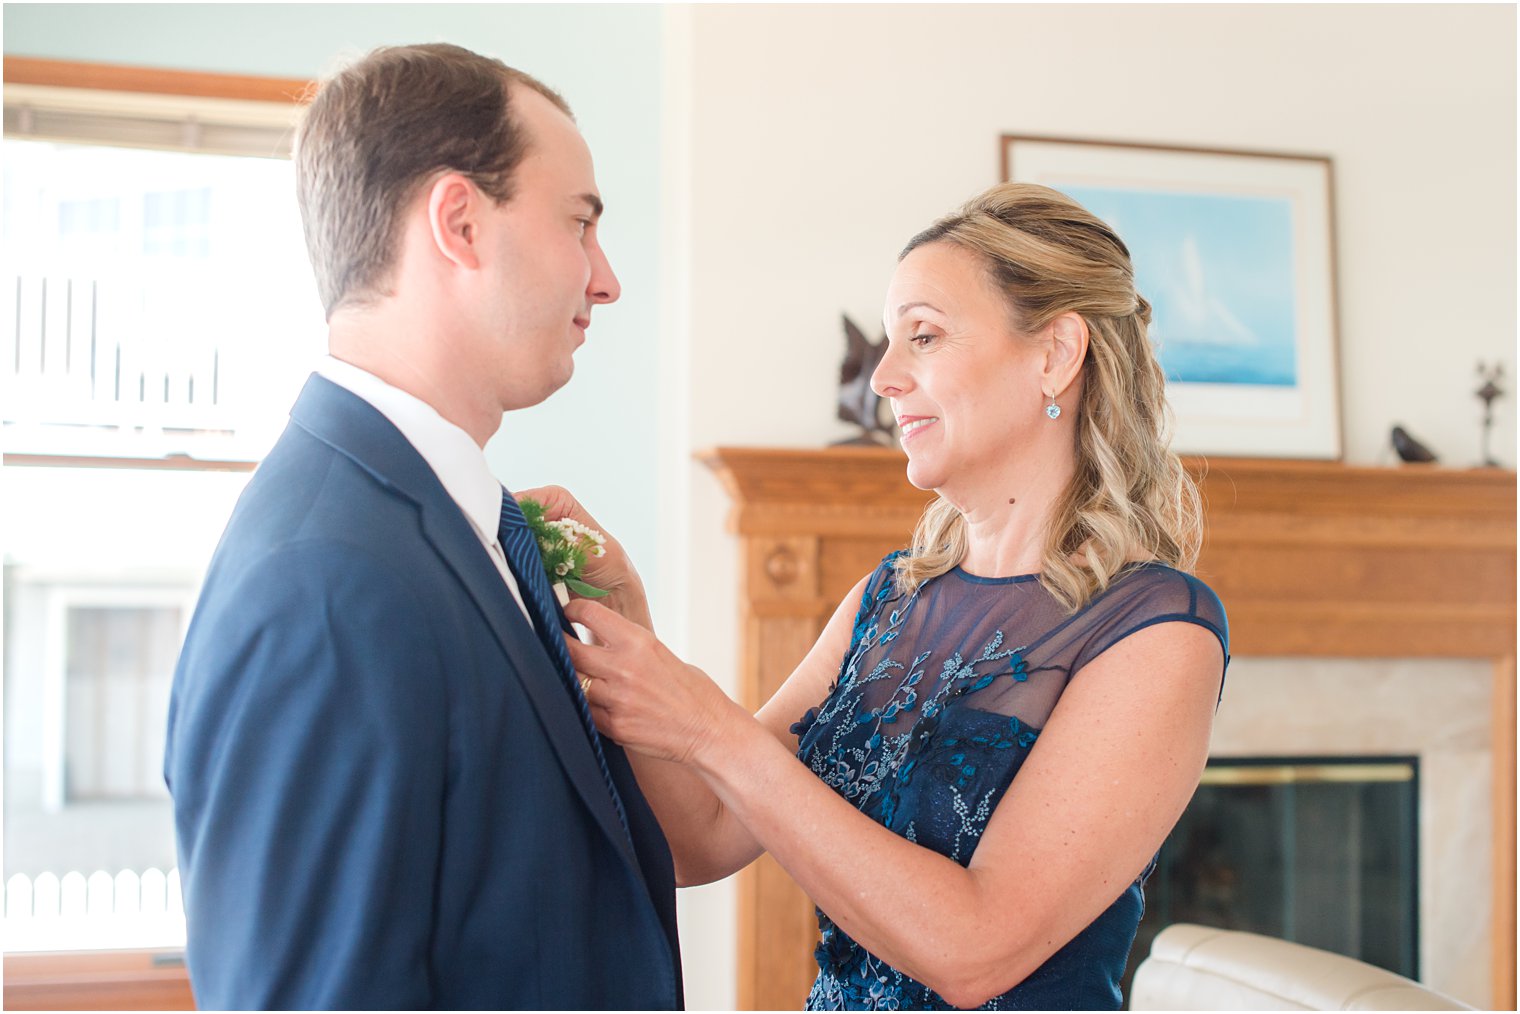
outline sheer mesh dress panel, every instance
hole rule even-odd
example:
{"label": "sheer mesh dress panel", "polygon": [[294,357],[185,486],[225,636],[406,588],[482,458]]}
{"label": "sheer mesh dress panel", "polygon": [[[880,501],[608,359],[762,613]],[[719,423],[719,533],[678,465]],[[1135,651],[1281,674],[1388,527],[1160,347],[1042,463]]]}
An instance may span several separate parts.
{"label": "sheer mesh dress panel", "polygon": [[[799,737],[798,757],[841,796],[895,833],[967,865],[996,805],[1026,759],[1072,676],[1122,638],[1157,623],[1181,621],[1202,625],[1218,637],[1228,664],[1227,622],[1221,602],[1201,580],[1158,563],[1135,564],[1078,613],[1068,614],[1033,575],[983,579],[955,569],[904,595],[894,582],[893,553],[868,579],[840,675],[825,701],[792,727]],[[1103,914],[1014,989],[990,1000],[983,1009],[1119,1009],[1119,985],[1143,908],[1145,871]],[[820,911],[819,973],[807,1002],[808,1009],[952,1009],[938,994],[876,958],[841,931]]]}

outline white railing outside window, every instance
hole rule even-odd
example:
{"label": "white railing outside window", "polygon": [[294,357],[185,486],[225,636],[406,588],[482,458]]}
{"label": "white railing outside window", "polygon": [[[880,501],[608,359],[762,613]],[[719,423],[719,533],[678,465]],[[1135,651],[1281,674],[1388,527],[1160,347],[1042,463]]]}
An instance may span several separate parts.
{"label": "white railing outside window", "polygon": [[9,877],[5,883],[3,948],[6,952],[175,947],[185,946],[185,922],[179,872],[172,868],[168,873],[150,868],[141,873],[122,871],[114,876],[101,870],[87,876],[74,870],[62,876],[44,872],[34,878],[19,874]]}
{"label": "white railing outside window", "polygon": [[235,434],[238,420],[224,398],[223,349],[203,320],[209,308],[201,305],[205,285],[199,271],[187,270],[178,275],[172,290],[146,279],[120,275],[109,278],[14,275],[6,289],[9,304],[0,311],[12,323],[0,361],[10,387],[3,418],[11,431],[9,445],[57,449],[67,446],[98,449],[131,441],[144,456],[193,450],[196,438],[221,437],[223,445]]}
{"label": "white railing outside window", "polygon": [[0,405],[7,453],[66,457],[253,461],[261,457],[284,424],[286,410],[323,347],[325,330],[302,240],[291,166],[284,160],[78,146],[6,138],[4,272],[0,276]]}

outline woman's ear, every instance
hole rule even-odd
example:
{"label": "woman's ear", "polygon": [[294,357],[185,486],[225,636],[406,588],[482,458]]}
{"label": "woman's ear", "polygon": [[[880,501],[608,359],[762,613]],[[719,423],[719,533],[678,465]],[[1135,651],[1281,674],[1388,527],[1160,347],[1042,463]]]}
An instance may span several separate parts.
{"label": "woman's ear", "polygon": [[483,196],[475,185],[462,174],[451,172],[438,177],[427,191],[426,211],[429,233],[437,252],[445,259],[462,268],[479,268],[479,229],[478,214]]}
{"label": "woman's ear", "polygon": [[1087,323],[1079,313],[1067,312],[1058,316],[1048,325],[1050,336],[1041,382],[1044,393],[1059,398],[1078,377],[1087,356],[1089,344],[1089,331]]}

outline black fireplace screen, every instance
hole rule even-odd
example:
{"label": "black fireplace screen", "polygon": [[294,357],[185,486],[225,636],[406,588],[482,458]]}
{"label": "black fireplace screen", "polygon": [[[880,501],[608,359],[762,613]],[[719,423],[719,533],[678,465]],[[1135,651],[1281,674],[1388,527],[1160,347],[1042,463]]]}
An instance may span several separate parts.
{"label": "black fireplace screen", "polygon": [[1351,956],[1411,978],[1418,978],[1417,758],[1407,757],[1211,759],[1196,795],[1161,850],[1157,868],[1146,885],[1146,904],[1124,989],[1155,935],[1171,923],[1184,922],[1259,933]]}

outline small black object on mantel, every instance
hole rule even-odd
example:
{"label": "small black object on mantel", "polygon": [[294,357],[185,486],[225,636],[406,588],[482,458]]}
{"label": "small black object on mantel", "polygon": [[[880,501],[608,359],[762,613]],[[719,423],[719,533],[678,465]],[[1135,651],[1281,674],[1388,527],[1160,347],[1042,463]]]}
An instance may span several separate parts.
{"label": "small black object on mantel", "polygon": [[1409,463],[1433,463],[1437,461],[1436,455],[1410,434],[1400,425],[1395,425],[1391,431],[1391,439],[1393,447],[1402,461]]}
{"label": "small black object on mantel", "polygon": [[829,446],[893,446],[895,423],[881,421],[883,399],[870,388],[871,377],[887,350],[886,336],[874,343],[868,340],[857,326],[846,315],[842,315],[846,341],[846,354],[841,367],[837,418],[860,425],[864,431],[855,437],[834,442]]}
{"label": "small black object on mantel", "polygon": [[1493,420],[1493,402],[1504,393],[1497,383],[1503,376],[1503,362],[1495,362],[1490,368],[1480,361],[1477,365],[1478,376],[1485,382],[1474,394],[1484,402],[1484,416],[1482,425],[1481,454],[1481,467],[1498,467],[1499,463],[1492,455],[1490,447],[1490,438]]}

